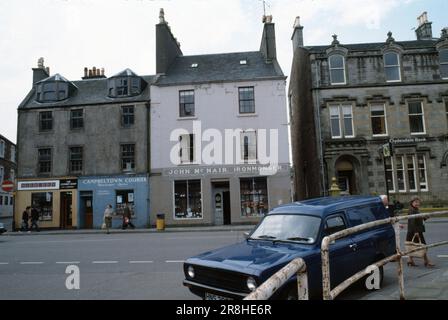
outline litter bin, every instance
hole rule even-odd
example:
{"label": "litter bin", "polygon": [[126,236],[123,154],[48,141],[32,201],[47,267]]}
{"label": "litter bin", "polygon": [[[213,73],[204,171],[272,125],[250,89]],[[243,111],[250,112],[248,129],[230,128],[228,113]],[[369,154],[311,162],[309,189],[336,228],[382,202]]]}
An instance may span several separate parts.
{"label": "litter bin", "polygon": [[156,225],[157,230],[159,230],[160,231],[165,229],[165,214],[157,214]]}

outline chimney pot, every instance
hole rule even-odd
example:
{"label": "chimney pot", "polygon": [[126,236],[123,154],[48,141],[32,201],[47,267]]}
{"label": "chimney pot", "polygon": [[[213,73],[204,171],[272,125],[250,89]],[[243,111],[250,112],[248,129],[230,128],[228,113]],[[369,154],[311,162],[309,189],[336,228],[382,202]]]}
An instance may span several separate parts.
{"label": "chimney pot", "polygon": [[84,77],[87,77],[88,75],[88,69],[86,66],[84,69]]}
{"label": "chimney pot", "polygon": [[104,68],[101,68],[101,76],[104,76],[105,71]]}
{"label": "chimney pot", "polygon": [[89,69],[88,74],[89,77],[92,77],[92,71],[93,70]]}
{"label": "chimney pot", "polygon": [[45,69],[48,75],[50,75],[50,68],[49,67],[45,67]]}

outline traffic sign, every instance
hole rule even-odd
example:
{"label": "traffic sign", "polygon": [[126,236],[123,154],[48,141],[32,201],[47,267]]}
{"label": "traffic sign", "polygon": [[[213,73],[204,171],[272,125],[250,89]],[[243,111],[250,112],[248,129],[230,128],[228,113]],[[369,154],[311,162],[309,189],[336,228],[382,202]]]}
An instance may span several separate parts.
{"label": "traffic sign", "polygon": [[14,185],[14,183],[12,181],[6,180],[2,182],[2,188],[5,192],[9,192],[13,191]]}

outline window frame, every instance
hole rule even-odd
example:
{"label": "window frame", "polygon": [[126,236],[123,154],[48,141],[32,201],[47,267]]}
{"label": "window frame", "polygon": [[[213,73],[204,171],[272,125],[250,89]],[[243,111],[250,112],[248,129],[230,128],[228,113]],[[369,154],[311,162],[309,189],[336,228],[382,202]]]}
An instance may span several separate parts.
{"label": "window frame", "polygon": [[[405,153],[396,155],[395,157],[400,156],[403,164],[404,190],[398,190],[398,182],[394,182],[398,179],[398,172],[396,164],[397,160],[391,157],[392,163],[391,169],[385,169],[389,172],[392,171],[392,176],[394,185],[393,189],[389,189],[389,193],[406,193],[427,192],[429,191],[428,172],[426,157],[425,153],[420,153]],[[408,163],[408,158],[412,158],[413,162],[413,168],[415,185],[416,189],[411,189],[410,187]],[[423,170],[425,182],[422,184],[420,176],[422,170]],[[423,159],[423,166],[420,167],[419,162],[419,158]],[[424,185],[424,188],[421,186]]]}
{"label": "window frame", "polygon": [[[193,89],[189,89],[187,90],[179,90],[179,96],[178,94],[179,104],[179,116],[180,118],[184,118],[195,117],[196,114],[195,109],[195,90]],[[187,105],[192,107],[192,114],[187,114],[186,110],[185,109]],[[185,102],[185,97],[192,97],[192,102]]]}
{"label": "window frame", "polygon": [[[429,186],[427,170],[428,169],[426,161],[426,157],[425,154],[419,153],[416,154],[417,162],[417,166],[416,164],[418,176],[418,186],[421,192],[428,192],[429,190]],[[420,179],[420,170],[421,170],[423,169],[424,173],[425,181],[425,185],[426,185],[424,189],[420,186],[422,186],[422,183]],[[424,168],[420,168],[419,163],[419,158],[420,156],[423,160],[423,167]]]}
{"label": "window frame", "polygon": [[[369,105],[370,113],[372,136],[375,137],[385,137],[389,135],[388,132],[387,118],[386,109],[386,104],[382,102],[380,103],[372,103]],[[374,133],[373,118],[382,118],[380,117],[384,118],[384,123],[385,133],[377,134]],[[373,116],[372,113],[372,107],[374,107],[375,106],[382,106],[383,110],[383,115],[381,116],[376,116],[378,115]]]}
{"label": "window frame", "polygon": [[[135,124],[135,105],[125,105],[121,106],[121,126],[124,128],[129,128],[134,126]],[[132,110],[132,112],[129,111]]]}
{"label": "window frame", "polygon": [[[416,155],[414,154],[406,154],[406,169],[407,175],[408,181],[407,179],[409,190],[409,192],[417,192],[418,190],[418,186],[417,188],[418,183],[417,178],[416,159]],[[411,178],[410,180],[409,173],[411,170],[413,174],[413,179],[415,187],[416,188],[411,189]],[[412,169],[409,169],[409,158],[413,159],[412,160]]]}
{"label": "window frame", "polygon": [[[84,128],[84,109],[71,109],[70,112],[70,130],[80,130]],[[75,118],[74,113],[76,112],[81,112],[81,116],[77,115]],[[76,126],[73,124],[77,123],[77,125]]]}
{"label": "window frame", "polygon": [[[329,73],[330,79],[330,84],[333,85],[346,85],[347,83],[346,72],[345,68],[346,68],[345,56],[341,54],[331,54],[328,58]],[[333,82],[332,75],[332,71],[335,70],[342,70],[344,81],[342,82]],[[332,67],[331,64],[331,58],[337,56],[342,58],[342,67]]]}
{"label": "window frame", "polygon": [[[51,132],[53,129],[53,112],[51,111],[40,111],[39,114],[39,132]],[[44,120],[44,115],[48,115],[49,113],[50,117],[51,118],[45,118]],[[50,125],[47,124],[49,123]]]}
{"label": "window frame", "polygon": [[[180,145],[179,152],[179,165],[192,164],[194,164],[196,160],[195,143],[195,135],[192,133],[187,133],[189,134],[185,134],[179,135],[179,147]],[[188,157],[184,159],[183,152],[183,151],[187,149]],[[188,137],[188,141],[186,142],[187,146],[183,145],[186,143],[181,140],[185,139],[182,137]]]}
{"label": "window frame", "polygon": [[[385,77],[387,83],[402,82],[401,65],[401,61],[400,54],[394,51],[388,51],[383,54],[384,69],[384,73]],[[399,79],[392,80],[388,80],[386,70],[388,68],[398,68],[398,71]],[[392,54],[396,55],[397,59],[397,64],[391,65],[386,65],[386,55],[390,55],[388,54]]]}
{"label": "window frame", "polygon": [[[353,106],[352,104],[348,104],[340,103],[338,104],[331,104],[329,105],[330,123],[330,131],[331,137],[332,139],[351,138],[355,138],[356,136],[354,125],[354,121]],[[338,116],[339,131],[340,135],[336,137],[333,133],[333,129],[332,120],[336,119],[334,114],[332,119],[331,110],[332,108],[334,111],[334,108],[337,108],[338,112],[337,116]],[[350,135],[346,135],[345,119],[349,119],[345,117],[344,111],[344,107],[350,107],[350,119],[352,134]]]}
{"label": "window frame", "polygon": [[1,166],[0,164],[0,184],[3,183],[5,175],[5,170],[4,166]]}
{"label": "window frame", "polygon": [[[448,48],[443,48],[439,50],[439,62],[440,76],[442,80],[448,80]],[[447,60],[446,61],[442,61],[441,56],[442,58],[442,53],[443,51],[446,55]],[[446,73],[444,77],[444,74],[442,72],[442,67],[445,67],[446,69]]]}
{"label": "window frame", "polygon": [[[50,147],[41,147],[43,148],[38,148],[38,166],[37,171],[39,175],[50,175],[52,172],[52,148]],[[48,171],[42,171],[43,163],[47,163],[48,162],[47,167],[48,165],[49,169]],[[49,151],[48,154],[44,155],[41,154],[42,150],[43,151],[45,150]],[[44,156],[48,156],[49,159],[43,159]]]}
{"label": "window frame", "polygon": [[[126,163],[131,162],[131,167],[130,169],[133,173],[136,169],[136,144],[134,143],[121,143],[120,146],[120,169],[122,172],[127,171],[127,168]],[[123,148],[127,148],[125,147],[132,147],[133,151],[126,150]],[[132,156],[127,153],[131,153],[132,151]]]}
{"label": "window frame", "polygon": [[[240,159],[242,162],[246,164],[251,163],[256,163],[258,159],[258,150],[257,131],[255,130],[245,130],[240,132],[240,151],[241,149]],[[245,139],[246,137],[248,141],[247,146],[247,159],[246,156],[246,146]],[[251,135],[253,135],[254,143],[251,144],[250,134]],[[250,156],[254,154],[254,157],[250,157]]]}
{"label": "window frame", "polygon": [[[408,117],[410,133],[412,135],[424,135],[426,134],[425,115],[424,109],[424,105],[422,100],[415,100],[413,101],[409,101],[407,102],[408,112]],[[412,117],[421,116],[422,125],[423,127],[423,131],[421,132],[414,132],[412,131],[411,120],[411,115]],[[416,102],[420,103],[421,109],[421,113],[415,113],[411,114],[410,111],[410,104],[413,103],[418,103]]]}
{"label": "window frame", "polygon": [[388,166],[387,162],[385,165],[386,177],[387,180],[387,172],[390,172],[390,174],[392,178],[392,189],[388,184],[387,186],[389,190],[390,193],[396,193],[396,183],[395,172],[394,168],[395,168],[394,158],[393,157],[389,157],[385,159],[385,161],[390,160],[390,169],[387,168]]}
{"label": "window frame", "polygon": [[[265,176],[257,176],[255,177],[239,177],[239,189],[240,213],[240,217],[245,218],[256,217],[260,217],[264,215],[269,212],[270,207],[269,206],[269,187],[268,178]],[[262,180],[266,187],[265,192],[258,192],[255,187],[256,180]],[[249,208],[248,206],[244,207],[243,203],[247,202],[254,203],[250,213],[243,214],[244,208]],[[249,194],[242,194],[242,184],[247,182],[251,183],[250,184]],[[259,208],[262,197],[264,197],[263,207],[265,212],[261,213],[257,213],[256,211],[252,212],[255,208]]]}
{"label": "window frame", "polygon": [[2,139],[0,139],[0,158],[5,158],[6,150],[6,142]]}
{"label": "window frame", "polygon": [[[238,106],[239,104],[238,114],[241,115],[254,114],[256,113],[255,96],[255,87],[253,86],[241,86],[243,87],[238,87]],[[250,111],[242,111],[242,102],[246,102],[248,101],[252,101],[252,106],[250,106],[254,109]],[[243,92],[251,92],[252,94],[252,98],[250,99],[242,99],[242,96]]]}
{"label": "window frame", "polygon": [[[79,146],[78,145],[74,146],[69,146],[69,172],[74,174],[78,174],[83,172],[84,166],[84,150],[83,146]],[[72,149],[76,149],[74,148],[79,148],[80,150],[80,154],[81,158],[79,159],[72,159],[74,152],[73,154]],[[73,169],[75,160],[76,162],[80,162],[80,169],[76,170]]]}

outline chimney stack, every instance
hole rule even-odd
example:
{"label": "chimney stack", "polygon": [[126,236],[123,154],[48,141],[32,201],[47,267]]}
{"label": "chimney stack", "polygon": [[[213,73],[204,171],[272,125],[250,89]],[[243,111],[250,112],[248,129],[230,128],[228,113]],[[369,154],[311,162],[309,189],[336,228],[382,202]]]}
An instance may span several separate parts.
{"label": "chimney stack", "polygon": [[269,63],[276,59],[276,51],[275,34],[275,30],[274,23],[272,23],[272,16],[263,16],[264,27],[263,32],[260,50],[264,57],[266,62]]}
{"label": "chimney stack", "polygon": [[44,58],[42,57],[38,59],[38,63],[37,68],[32,68],[33,72],[33,85],[38,82],[48,77],[49,77],[49,68],[44,66]]}
{"label": "chimney stack", "polygon": [[106,78],[104,68],[96,68],[95,65],[92,69],[88,69],[86,66],[84,69],[84,77],[82,77],[83,80],[90,79]]}
{"label": "chimney stack", "polygon": [[293,43],[293,51],[298,47],[302,47],[304,46],[303,37],[303,26],[300,25],[300,18],[301,17],[297,16],[294,23],[293,27],[294,29],[293,34],[291,39]]}
{"label": "chimney stack", "polygon": [[414,31],[416,32],[417,40],[431,40],[433,39],[432,34],[432,27],[431,24],[433,23],[428,21],[427,12],[425,11],[417,18],[418,24],[418,28]]}
{"label": "chimney stack", "polygon": [[156,26],[156,74],[165,74],[171,65],[178,56],[183,56],[179,43],[173,35],[167,21],[165,19],[164,11],[162,7],[159,16],[159,22]]}

